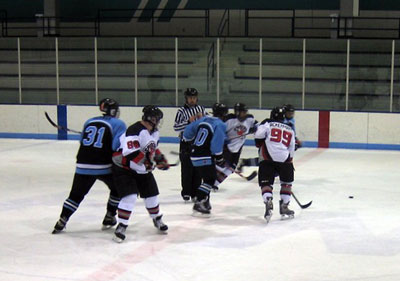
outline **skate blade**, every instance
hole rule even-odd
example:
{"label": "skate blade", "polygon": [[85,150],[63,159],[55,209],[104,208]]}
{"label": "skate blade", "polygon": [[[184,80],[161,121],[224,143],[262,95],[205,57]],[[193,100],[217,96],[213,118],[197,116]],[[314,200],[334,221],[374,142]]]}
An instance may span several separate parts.
{"label": "skate blade", "polygon": [[281,215],[281,220],[289,220],[294,218],[294,215]]}
{"label": "skate blade", "polygon": [[116,225],[102,225],[101,230],[104,230],[102,231],[110,229],[114,226]]}
{"label": "skate blade", "polygon": [[193,211],[192,216],[194,217],[205,218],[209,218],[211,217],[211,213],[202,213],[197,211]]}
{"label": "skate blade", "polygon": [[159,230],[158,228],[158,233],[163,235],[167,235],[168,234],[168,230],[162,231],[164,230]]}
{"label": "skate blade", "polygon": [[117,243],[121,243],[125,240],[123,239],[122,239],[116,236],[115,236],[111,239],[115,242]]}

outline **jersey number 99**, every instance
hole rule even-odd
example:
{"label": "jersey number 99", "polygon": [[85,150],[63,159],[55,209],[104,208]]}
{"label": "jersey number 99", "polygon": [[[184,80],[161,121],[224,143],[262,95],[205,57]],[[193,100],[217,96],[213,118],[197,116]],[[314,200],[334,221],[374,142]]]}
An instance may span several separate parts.
{"label": "jersey number 99", "polygon": [[279,143],[280,142],[287,147],[289,147],[292,137],[292,133],[281,129],[276,128],[272,128],[270,137],[270,141],[277,142]]}

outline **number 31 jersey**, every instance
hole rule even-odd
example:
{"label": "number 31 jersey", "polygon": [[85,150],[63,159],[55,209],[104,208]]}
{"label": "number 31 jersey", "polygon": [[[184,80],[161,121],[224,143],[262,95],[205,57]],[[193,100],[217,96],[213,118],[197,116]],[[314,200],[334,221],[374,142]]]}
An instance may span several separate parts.
{"label": "number 31 jersey", "polygon": [[77,156],[76,173],[88,175],[96,175],[111,174],[112,158],[113,151],[117,150],[120,145],[119,137],[126,131],[126,124],[117,118],[109,116],[102,116],[96,117],[90,119],[85,122],[82,133],[80,143],[80,147]]}
{"label": "number 31 jersey", "polygon": [[295,134],[292,128],[288,125],[278,121],[272,120],[274,121],[269,120],[263,122],[258,128],[255,134],[255,140],[264,140],[265,145],[261,146],[260,151],[260,156],[261,160],[271,160],[277,162],[284,162],[293,157],[294,153],[295,143]]}

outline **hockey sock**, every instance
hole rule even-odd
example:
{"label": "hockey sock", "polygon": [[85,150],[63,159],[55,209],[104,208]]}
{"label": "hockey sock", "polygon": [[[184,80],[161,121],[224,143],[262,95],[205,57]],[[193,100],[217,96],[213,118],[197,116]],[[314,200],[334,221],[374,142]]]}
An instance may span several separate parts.
{"label": "hockey sock", "polygon": [[265,186],[264,185],[261,189],[261,191],[264,202],[268,202],[267,201],[268,198],[272,198],[273,197],[272,193],[273,189],[273,187],[269,185]]}
{"label": "hockey sock", "polygon": [[158,216],[160,212],[158,197],[159,196],[153,196],[144,199],[146,208],[151,218],[154,218]]}
{"label": "hockey sock", "polygon": [[121,199],[118,206],[118,222],[124,224],[124,225],[128,225],[129,219],[132,212],[134,208],[134,206],[137,200],[137,194],[132,194],[121,198]]}
{"label": "hockey sock", "polygon": [[212,188],[211,185],[210,185],[206,183],[202,183],[197,190],[196,196],[198,201],[200,201],[208,197],[209,197],[210,192]]}
{"label": "hockey sock", "polygon": [[110,195],[108,200],[107,207],[107,211],[114,215],[116,214],[116,211],[118,207],[119,201],[120,203],[120,198]]}
{"label": "hockey sock", "polygon": [[214,183],[215,186],[217,186],[223,182],[227,177],[233,173],[233,170],[228,168],[225,168],[221,169],[220,167],[216,166],[216,170],[217,178]]}
{"label": "hockey sock", "polygon": [[290,201],[291,195],[291,190],[292,184],[290,183],[281,182],[281,185],[280,196],[284,203],[286,204]]}
{"label": "hockey sock", "polygon": [[69,199],[66,199],[63,205],[63,208],[60,217],[64,217],[68,220],[71,215],[76,211],[79,206],[79,203],[76,202],[68,198]]}

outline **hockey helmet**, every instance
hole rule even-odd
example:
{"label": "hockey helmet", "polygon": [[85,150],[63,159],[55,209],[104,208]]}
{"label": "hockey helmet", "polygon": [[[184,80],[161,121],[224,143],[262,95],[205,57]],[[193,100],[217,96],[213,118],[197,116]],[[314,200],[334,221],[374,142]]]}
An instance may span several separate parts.
{"label": "hockey helmet", "polygon": [[184,93],[185,98],[186,97],[191,96],[196,96],[197,98],[198,94],[198,91],[194,88],[187,88]]}
{"label": "hockey helmet", "polygon": [[147,105],[143,108],[142,113],[143,111],[142,120],[145,121],[146,121],[152,124],[155,130],[157,128],[160,122],[163,117],[163,112],[157,107],[153,105]]}
{"label": "hockey helmet", "polygon": [[225,104],[221,103],[215,103],[212,108],[212,113],[214,117],[218,117],[222,119],[228,114],[228,108]]}
{"label": "hockey helmet", "polygon": [[273,120],[279,121],[283,121],[285,119],[285,115],[286,111],[284,107],[274,107],[271,111],[270,118]]}
{"label": "hockey helmet", "polygon": [[295,109],[293,105],[289,104],[285,104],[283,107],[285,110],[286,111],[285,116],[287,119],[291,119],[293,118],[295,113]]}
{"label": "hockey helmet", "polygon": [[119,117],[119,103],[114,100],[110,98],[105,98],[100,101],[99,106],[100,111],[104,113],[103,114],[104,116]]}
{"label": "hockey helmet", "polygon": [[[241,103],[236,103],[234,106],[234,113],[239,120],[242,121],[246,118],[246,114],[248,110],[245,104]],[[244,114],[241,114],[242,113]]]}

